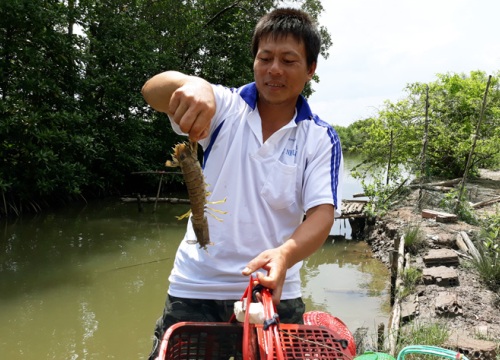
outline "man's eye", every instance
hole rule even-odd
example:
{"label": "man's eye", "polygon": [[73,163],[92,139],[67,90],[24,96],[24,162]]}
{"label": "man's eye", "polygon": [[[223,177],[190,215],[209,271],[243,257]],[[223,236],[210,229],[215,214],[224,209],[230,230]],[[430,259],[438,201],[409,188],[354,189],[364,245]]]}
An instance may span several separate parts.
{"label": "man's eye", "polygon": [[264,62],[270,61],[270,58],[264,57],[260,57],[259,59]]}

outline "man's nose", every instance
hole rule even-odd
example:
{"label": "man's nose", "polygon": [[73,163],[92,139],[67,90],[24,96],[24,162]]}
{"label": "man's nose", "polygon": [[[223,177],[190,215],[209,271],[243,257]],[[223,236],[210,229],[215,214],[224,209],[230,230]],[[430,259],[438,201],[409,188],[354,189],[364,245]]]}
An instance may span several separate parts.
{"label": "man's nose", "polygon": [[273,75],[278,75],[282,73],[282,65],[279,59],[275,58],[272,62],[269,69],[269,73]]}

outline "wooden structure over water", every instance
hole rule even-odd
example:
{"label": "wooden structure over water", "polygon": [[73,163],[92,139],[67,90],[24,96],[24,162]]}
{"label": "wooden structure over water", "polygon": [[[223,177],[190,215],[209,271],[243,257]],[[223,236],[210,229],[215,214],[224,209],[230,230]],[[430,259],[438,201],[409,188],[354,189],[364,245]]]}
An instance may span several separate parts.
{"label": "wooden structure over water", "polygon": [[[364,209],[368,201],[366,200],[342,200],[342,215],[337,219],[342,219],[365,218]],[[123,197],[121,200],[124,202],[132,202],[155,203],[159,202],[163,203],[182,204],[188,204],[190,203],[189,199],[175,198],[153,197],[146,197],[138,196],[136,197]]]}
{"label": "wooden structure over water", "polygon": [[335,219],[335,221],[346,219],[348,220],[351,227],[351,238],[357,240],[363,238],[366,221],[366,216],[364,211],[366,206],[368,202],[367,200],[349,200],[343,199],[342,201],[341,216]]}
{"label": "wooden structure over water", "polygon": [[[134,172],[131,174],[152,174],[161,175],[159,183],[156,197],[145,197],[138,194],[134,197],[123,197],[120,199],[124,202],[134,202],[138,204],[140,211],[142,211],[142,203],[155,203],[155,211],[156,209],[157,203],[186,204],[190,204],[189,199],[159,197],[164,174],[182,174],[181,172],[163,171],[146,171],[144,172]],[[349,219],[352,227],[358,227],[362,223],[364,227],[365,214],[364,213],[364,209],[368,201],[366,200],[344,199],[342,201],[342,211],[341,215],[338,219]],[[366,195],[361,193],[359,194],[354,194],[353,197],[361,197]],[[353,223],[357,222],[359,225]]]}
{"label": "wooden structure over water", "polygon": [[343,199],[342,202],[342,215],[338,219],[344,219],[363,218],[365,217],[364,210],[365,207],[368,202],[367,200],[347,200]]}
{"label": "wooden structure over water", "polygon": [[[352,230],[352,239],[360,239],[363,237],[366,218],[365,220],[364,208],[368,202],[367,200],[344,200],[342,202],[342,213],[340,217],[336,218],[336,221],[343,219],[347,219],[348,220]],[[177,198],[153,197],[145,197],[138,194],[136,197],[124,197],[120,199],[124,202],[135,202],[138,206],[139,212],[143,212],[143,203],[155,203],[154,211],[156,211],[156,207],[158,203],[185,204],[189,205],[190,203],[189,199]]]}

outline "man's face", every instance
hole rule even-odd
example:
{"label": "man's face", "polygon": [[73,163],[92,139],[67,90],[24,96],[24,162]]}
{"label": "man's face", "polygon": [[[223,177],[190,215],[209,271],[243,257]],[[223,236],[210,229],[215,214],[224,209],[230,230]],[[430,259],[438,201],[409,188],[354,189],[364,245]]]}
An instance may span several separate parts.
{"label": "man's face", "polygon": [[254,62],[254,75],[257,88],[259,92],[259,102],[263,102],[275,105],[281,105],[290,102],[291,106],[295,106],[297,98],[302,91],[307,81],[311,80],[316,67],[315,62],[309,69],[307,65],[305,47],[302,42],[297,42],[293,36],[280,37],[276,39],[268,36],[260,39],[258,50]]}

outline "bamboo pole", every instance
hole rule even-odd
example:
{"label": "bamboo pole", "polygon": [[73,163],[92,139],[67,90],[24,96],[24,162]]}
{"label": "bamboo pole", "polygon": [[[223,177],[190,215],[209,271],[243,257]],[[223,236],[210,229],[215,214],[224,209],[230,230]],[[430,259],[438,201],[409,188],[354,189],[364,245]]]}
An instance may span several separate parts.
{"label": "bamboo pole", "polygon": [[158,186],[156,198],[154,205],[153,213],[154,211],[155,213],[157,209],[157,205],[161,189],[163,178],[163,174],[161,174],[161,175]]}
{"label": "bamboo pole", "polygon": [[136,172],[132,172],[131,174],[167,174],[173,174],[182,175],[182,172],[178,171],[140,171]]}
{"label": "bamboo pole", "polygon": [[140,197],[140,195],[139,194],[136,198],[130,197],[123,197],[122,196],[121,201],[127,203],[134,202],[147,203],[151,203],[156,201],[165,203],[178,204],[190,204],[190,200],[188,199],[176,198],[160,198],[156,199],[156,197]]}
{"label": "bamboo pole", "polygon": [[486,106],[487,97],[491,81],[492,76],[489,75],[486,87],[484,94],[480,113],[480,117],[477,124],[476,131],[473,138],[473,142],[467,161],[462,181],[456,208],[457,211],[462,197],[465,186],[467,178],[467,174],[471,165],[472,159],[480,131],[480,127],[483,120]]}
{"label": "bamboo pole", "polygon": [[405,238],[403,234],[400,239],[398,245],[396,267],[396,277],[395,286],[393,290],[394,292],[395,299],[389,326],[388,337],[388,345],[389,353],[394,356],[396,352],[396,346],[398,337],[401,314],[401,307],[400,296],[398,296],[398,290],[402,285],[403,280],[402,279],[404,268],[404,262],[405,258],[404,253]]}
{"label": "bamboo pole", "polygon": [[391,164],[393,145],[393,130],[391,130],[390,135],[390,150],[388,162],[387,172],[386,181],[386,185],[390,184],[389,183],[389,180],[391,168]]}
{"label": "bamboo pole", "polygon": [[[426,85],[426,89],[425,112],[425,117],[424,132],[422,149],[421,164],[421,183],[425,183],[427,181],[426,170],[426,154],[428,143],[428,132],[429,118],[428,114],[429,106],[429,87],[430,86]],[[419,190],[419,206],[421,202],[423,195],[423,191],[422,186]]]}
{"label": "bamboo pole", "polygon": [[4,191],[2,189],[2,195],[4,207],[5,215],[5,217],[7,217],[7,213],[8,209],[7,208],[7,204]]}

